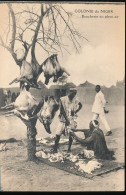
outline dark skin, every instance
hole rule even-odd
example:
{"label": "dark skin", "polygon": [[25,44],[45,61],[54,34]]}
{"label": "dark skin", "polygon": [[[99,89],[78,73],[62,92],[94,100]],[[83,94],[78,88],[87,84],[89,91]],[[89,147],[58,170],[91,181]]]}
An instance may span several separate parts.
{"label": "dark skin", "polygon": [[98,84],[95,89],[97,93],[101,90],[101,88]]}
{"label": "dark skin", "polygon": [[[98,85],[97,84],[95,89],[96,93],[99,93],[97,92],[101,91],[101,87]],[[104,108],[106,107],[102,108],[104,109],[104,113],[106,113],[106,115],[109,111]],[[107,101],[106,103],[108,103]]]}
{"label": "dark skin", "polygon": [[89,137],[85,139],[80,138],[73,132],[71,132],[71,136],[73,137],[82,144],[90,143],[92,140],[92,136]]}
{"label": "dark skin", "polygon": [[[65,111],[61,101],[60,102],[60,110],[64,117],[66,121],[66,126],[69,126],[70,122],[69,119],[68,119]],[[68,95],[69,100],[72,101],[75,96],[77,92],[75,91],[70,91]],[[54,151],[55,149],[57,153],[57,150],[58,144],[60,140],[60,136],[58,135],[56,135],[55,146],[54,147]],[[73,141],[73,139],[70,132],[69,135],[69,141],[68,152],[70,152],[72,143]],[[75,114],[78,112],[79,112],[79,111],[82,107],[82,105],[79,101],[79,105],[78,103],[79,107],[76,111]]]}
{"label": "dark skin", "polygon": [[89,150],[93,150],[96,157],[96,158],[101,159],[105,159],[110,160],[114,159],[113,154],[114,156],[114,152],[109,150],[107,147],[104,135],[102,131],[102,130],[97,127],[98,128],[94,128],[92,132],[84,139],[80,138],[73,132],[71,132],[71,136],[76,140],[82,144],[83,146],[87,146],[88,151]]}
{"label": "dark skin", "polygon": [[[87,129],[80,129],[74,130],[71,132],[71,136],[73,137],[82,144],[90,143],[92,140],[92,136],[91,138],[92,132],[93,132],[95,128],[92,122],[92,120],[89,125],[89,130]],[[74,132],[80,132],[78,131],[83,132],[84,132],[84,134],[86,138],[87,139],[82,139],[77,136]],[[85,135],[86,133],[87,135]],[[87,133],[88,131],[88,134]]]}
{"label": "dark skin", "polygon": [[[95,90],[97,94],[99,91],[101,91],[101,89],[100,85],[96,85]],[[103,107],[104,111],[105,114],[106,112],[106,114],[110,112],[104,108],[106,107]],[[106,103],[108,103],[107,101]]]}
{"label": "dark skin", "polygon": [[[77,135],[73,132],[83,132],[85,137],[85,139],[86,139],[91,136],[92,133],[94,129],[94,125],[92,124],[92,120],[89,124],[89,129],[72,129],[71,136],[75,137],[74,136],[75,134],[75,136]],[[88,147],[90,150],[92,146],[91,147],[91,143]],[[75,139],[78,141],[80,140]],[[84,143],[83,145],[85,145]],[[83,139],[82,138],[82,140],[83,140]]]}

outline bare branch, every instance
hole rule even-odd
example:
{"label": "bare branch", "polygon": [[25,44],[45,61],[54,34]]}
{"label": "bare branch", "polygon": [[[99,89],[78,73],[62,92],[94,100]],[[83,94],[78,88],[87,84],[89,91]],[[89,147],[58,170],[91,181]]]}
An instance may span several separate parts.
{"label": "bare branch", "polygon": [[33,39],[32,46],[31,50],[32,60],[37,66],[39,65],[37,60],[35,56],[35,47],[37,40],[38,33],[40,28],[41,23],[42,25],[42,20],[44,16],[46,16],[49,12],[51,8],[50,6],[48,9],[46,9],[45,13],[44,11],[43,4],[41,4],[41,15],[39,16],[39,20],[35,30],[35,33]]}
{"label": "bare branch", "polygon": [[[49,46],[49,47],[57,52],[60,52],[51,45],[53,44],[49,44],[45,39],[45,44]],[[43,42],[43,39],[42,38],[38,38],[37,41],[37,43],[40,43],[39,40]],[[51,40],[50,37],[49,39]],[[43,45],[42,47],[44,47]],[[52,51],[51,53],[53,53]]]}
{"label": "bare branch", "polygon": [[[55,18],[55,22],[56,20],[59,15],[59,14],[58,12]],[[50,26],[50,30],[53,25],[54,24],[52,20],[52,22]]]}
{"label": "bare branch", "polygon": [[43,47],[43,45],[39,42],[37,42],[48,54],[52,51],[50,51]]}
{"label": "bare branch", "polygon": [[37,40],[38,33],[39,31],[43,16],[44,16],[43,11],[43,4],[41,4],[41,15],[39,16],[39,20],[37,26],[35,30],[35,33],[33,38],[31,51],[32,61],[37,65],[38,65],[38,61],[36,60],[35,53],[35,47]]}
{"label": "bare branch", "polygon": [[4,42],[1,36],[0,37],[0,41],[1,41],[0,45],[5,48],[10,52],[10,48],[4,44]]}
{"label": "bare branch", "polygon": [[[53,7],[59,14],[64,22],[65,23],[71,34],[71,38],[73,36],[73,38],[71,39],[75,47],[76,43],[78,44],[78,46],[80,47],[80,45],[73,33],[72,29],[70,27],[65,19],[60,12],[56,7]],[[75,43],[75,42],[77,42]],[[77,46],[76,46],[77,47]]]}
{"label": "bare branch", "polygon": [[24,10],[25,11],[15,13],[15,15],[20,14],[29,13],[34,15],[35,16],[39,17],[39,15],[35,13],[30,11]]}
{"label": "bare branch", "polygon": [[6,43],[7,45],[8,36],[10,32],[10,10],[9,13],[9,27],[8,32],[6,38]]}
{"label": "bare branch", "polygon": [[69,22],[70,21],[73,28],[75,30],[74,33],[75,34],[79,37],[84,39],[89,42],[89,40],[80,34],[75,28],[72,21],[68,12],[66,12],[66,10],[61,6],[59,7],[65,12],[68,17]]}
{"label": "bare branch", "polygon": [[13,27],[12,32],[12,38],[13,42],[11,44],[11,51],[14,52],[15,39],[16,33],[16,21],[14,12],[12,8],[12,6],[9,2],[7,5],[10,11],[10,15],[11,13]]}
{"label": "bare branch", "polygon": [[42,27],[43,39],[43,43],[45,41],[44,36],[44,26],[42,21]]}
{"label": "bare branch", "polygon": [[54,33],[55,31],[54,38],[55,41],[55,37],[57,37],[58,39],[57,32],[57,27],[56,22],[54,16],[53,9],[51,8],[52,17],[54,25]]}

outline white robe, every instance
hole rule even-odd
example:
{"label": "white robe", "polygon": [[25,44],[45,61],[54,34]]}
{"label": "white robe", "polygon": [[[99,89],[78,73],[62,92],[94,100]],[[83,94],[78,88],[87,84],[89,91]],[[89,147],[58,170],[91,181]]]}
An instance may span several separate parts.
{"label": "white robe", "polygon": [[100,91],[96,94],[95,99],[93,104],[92,111],[93,113],[102,114],[104,114],[104,109],[106,102],[105,97],[104,99],[104,94]]}

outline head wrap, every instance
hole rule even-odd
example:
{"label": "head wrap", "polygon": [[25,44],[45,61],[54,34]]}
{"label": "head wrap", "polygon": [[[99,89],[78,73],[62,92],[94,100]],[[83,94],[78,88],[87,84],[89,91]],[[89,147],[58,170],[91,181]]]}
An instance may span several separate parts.
{"label": "head wrap", "polygon": [[77,91],[77,89],[75,88],[70,88],[69,91]]}
{"label": "head wrap", "polygon": [[99,122],[96,120],[92,120],[92,123],[94,127],[99,127]]}

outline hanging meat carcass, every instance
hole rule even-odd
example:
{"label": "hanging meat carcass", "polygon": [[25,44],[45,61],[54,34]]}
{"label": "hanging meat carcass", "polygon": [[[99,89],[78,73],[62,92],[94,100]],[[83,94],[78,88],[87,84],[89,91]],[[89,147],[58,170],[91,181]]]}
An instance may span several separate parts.
{"label": "hanging meat carcass", "polygon": [[54,54],[47,58],[40,66],[35,64],[33,61],[30,63],[26,61],[25,56],[25,51],[23,49],[19,49],[15,52],[17,59],[17,60],[21,62],[20,71],[20,76],[16,78],[11,82],[9,83],[10,85],[15,82],[21,82],[21,84],[25,82],[32,87],[39,88],[37,82],[37,80],[39,76],[44,71],[45,81],[46,86],[49,82],[50,78],[54,77],[53,82],[57,82],[58,78],[61,77],[65,72],[69,77],[70,75],[66,70],[66,69],[60,66],[57,56],[57,54]]}
{"label": "hanging meat carcass", "polygon": [[20,71],[20,76],[16,78],[11,82],[9,83],[10,85],[15,82],[15,83],[20,82],[24,83],[25,82],[31,86],[31,87],[35,87],[38,88],[38,86],[37,82],[34,78],[34,73],[33,69],[32,64],[28,62],[25,60],[24,61],[23,59],[22,64]]}
{"label": "hanging meat carcass", "polygon": [[55,70],[54,73],[54,78],[53,82],[57,82],[58,78],[59,78],[64,74],[62,73],[66,73],[69,77],[70,75],[65,68],[60,66],[58,59],[57,54],[53,54],[53,59],[52,57],[53,61],[52,60],[53,66]]}
{"label": "hanging meat carcass", "polygon": [[53,82],[57,82],[58,78],[62,76],[64,72],[69,76],[71,75],[66,71],[66,69],[60,66],[57,56],[57,54],[54,54],[52,55],[46,59],[43,63],[43,68],[42,68],[44,73],[45,79],[45,84],[47,85],[49,82],[50,78],[54,77],[52,78],[54,78],[53,81]]}
{"label": "hanging meat carcass", "polygon": [[22,83],[26,82],[28,84],[32,87],[36,87],[36,88],[38,87],[37,80],[35,80],[34,75],[34,71],[35,73],[33,66],[34,68],[33,63],[31,63],[27,62],[25,58],[24,59],[25,55],[25,51],[23,49],[19,49],[15,51],[16,56],[17,60],[23,62],[20,64],[22,64],[20,68],[20,76],[16,78],[11,82],[9,83],[10,85],[15,82],[17,83],[18,82],[22,82]]}
{"label": "hanging meat carcass", "polygon": [[52,62],[53,59],[52,56],[48,57],[43,63],[43,67],[42,67],[44,74],[45,80],[45,84],[48,85],[49,81],[50,78],[53,77],[53,76],[55,72]]}
{"label": "hanging meat carcass", "polygon": [[15,102],[12,103],[6,106],[1,108],[1,110],[10,110],[10,111],[3,113],[7,116],[16,115],[18,116],[19,114],[23,119],[28,120],[29,120],[29,117],[31,117],[33,112],[39,103],[37,102],[28,90],[29,86],[25,83],[22,87],[21,92],[20,90],[20,95],[16,98]]}
{"label": "hanging meat carcass", "polygon": [[46,131],[50,134],[51,134],[50,126],[58,109],[59,109],[59,105],[54,98],[55,97],[50,96],[52,97],[45,97],[44,104],[39,113],[38,117],[40,121],[44,126]]}

